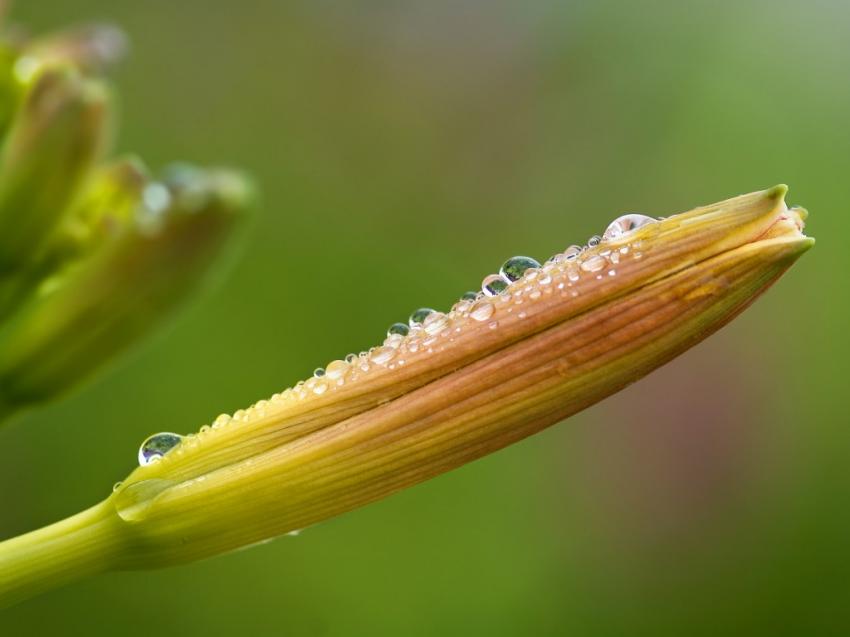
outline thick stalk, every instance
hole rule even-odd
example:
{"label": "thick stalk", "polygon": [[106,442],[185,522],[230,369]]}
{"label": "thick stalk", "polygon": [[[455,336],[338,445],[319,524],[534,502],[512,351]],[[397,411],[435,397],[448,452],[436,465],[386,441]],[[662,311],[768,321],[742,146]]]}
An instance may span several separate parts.
{"label": "thick stalk", "polygon": [[76,515],[46,527],[15,538],[0,542],[0,609],[51,589],[56,588],[85,577],[107,571],[115,565],[121,542],[120,521],[116,516],[112,506],[103,502]]}

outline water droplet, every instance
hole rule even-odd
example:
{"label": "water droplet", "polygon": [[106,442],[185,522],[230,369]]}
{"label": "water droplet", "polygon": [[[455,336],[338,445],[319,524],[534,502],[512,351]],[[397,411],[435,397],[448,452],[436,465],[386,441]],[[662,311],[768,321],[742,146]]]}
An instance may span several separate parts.
{"label": "water droplet", "polygon": [[446,328],[448,324],[448,319],[446,315],[440,312],[433,312],[424,319],[422,326],[426,332],[430,335],[438,334]]}
{"label": "water droplet", "polygon": [[411,327],[421,325],[427,316],[436,311],[431,308],[419,308],[410,315],[409,319],[409,323]]}
{"label": "water droplet", "polygon": [[486,299],[479,299],[472,307],[470,311],[470,316],[477,321],[484,321],[489,319],[494,313],[494,307],[492,303]]}
{"label": "water droplet", "polygon": [[540,263],[532,258],[524,256],[514,256],[507,260],[502,266],[500,270],[501,277],[511,282],[519,280],[528,269],[540,267]]}
{"label": "water droplet", "polygon": [[568,261],[575,260],[582,251],[582,247],[575,245],[571,245],[565,250],[564,254],[564,258]]}
{"label": "water droplet", "polygon": [[589,272],[596,272],[606,267],[607,261],[605,258],[597,255],[593,255],[584,260],[581,265],[582,269]]}
{"label": "water droplet", "polygon": [[385,339],[383,344],[394,348],[398,348],[404,341],[404,337],[398,334],[391,334]]}
{"label": "water droplet", "polygon": [[139,466],[145,466],[159,460],[162,456],[181,443],[183,437],[179,434],[167,432],[161,432],[153,435],[146,439],[140,447],[138,454]]}
{"label": "water droplet", "polygon": [[329,363],[326,369],[326,374],[328,378],[334,380],[342,378],[350,368],[350,364],[348,362],[341,360],[336,360],[330,363]]}
{"label": "water droplet", "polygon": [[467,291],[461,296],[461,300],[473,301],[477,299],[479,293],[474,291]]}
{"label": "water droplet", "polygon": [[657,221],[651,217],[642,214],[630,213],[619,217],[609,224],[603,235],[603,240],[608,241],[613,240],[636,230],[650,223],[654,223]]}
{"label": "water droplet", "polygon": [[527,317],[527,313],[525,311],[521,311],[518,315],[518,318],[523,319]]}
{"label": "water droplet", "polygon": [[395,335],[406,336],[409,332],[409,326],[404,323],[398,322],[392,324],[388,329],[387,336]]}
{"label": "water droplet", "polygon": [[493,321],[489,323],[488,326],[491,329],[495,329],[498,327],[498,323],[497,321]]}
{"label": "water droplet", "polygon": [[119,490],[123,484],[124,483],[120,481],[115,483],[114,484],[112,490],[114,492]]}
{"label": "water droplet", "polygon": [[312,390],[315,395],[320,395],[326,392],[328,388],[328,385],[326,381],[322,380],[322,381],[317,382],[313,385]]}
{"label": "water droplet", "polygon": [[593,235],[588,241],[588,245],[589,247],[593,247],[597,246],[601,243],[602,239],[603,238],[598,235]]}
{"label": "water droplet", "polygon": [[326,372],[324,368],[320,367],[314,370],[313,375],[315,378],[319,378],[324,376]]}
{"label": "water droplet", "polygon": [[505,290],[508,286],[508,282],[506,281],[499,275],[493,275],[486,276],[482,283],[482,290],[486,296],[496,296]]}
{"label": "water droplet", "polygon": [[371,361],[376,364],[385,365],[396,356],[396,349],[388,346],[383,346],[374,349],[369,356]]}
{"label": "water droplet", "polygon": [[212,426],[213,429],[218,429],[226,425],[230,422],[231,418],[228,414],[221,414],[213,421]]}
{"label": "water droplet", "polygon": [[347,355],[346,354],[345,361],[352,365],[357,359],[358,358],[356,354],[352,353],[351,353]]}

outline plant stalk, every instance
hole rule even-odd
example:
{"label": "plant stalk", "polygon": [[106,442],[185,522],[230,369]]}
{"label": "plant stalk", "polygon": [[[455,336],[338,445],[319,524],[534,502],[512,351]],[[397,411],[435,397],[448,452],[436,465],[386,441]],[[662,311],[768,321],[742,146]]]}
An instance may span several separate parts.
{"label": "plant stalk", "polygon": [[0,608],[6,607],[28,598],[88,576],[105,572],[114,566],[120,551],[121,537],[118,526],[121,522],[116,517],[113,507],[105,501],[95,506],[66,519],[43,528],[0,543]]}

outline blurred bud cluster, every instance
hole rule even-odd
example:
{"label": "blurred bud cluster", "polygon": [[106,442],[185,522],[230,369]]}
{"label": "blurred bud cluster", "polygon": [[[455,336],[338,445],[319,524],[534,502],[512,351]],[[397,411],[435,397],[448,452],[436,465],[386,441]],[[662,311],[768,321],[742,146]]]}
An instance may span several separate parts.
{"label": "blurred bud cluster", "polygon": [[109,86],[102,73],[127,50],[124,34],[110,26],[81,27],[41,38],[30,38],[5,25],[0,36],[0,421],[24,407],[54,398],[78,384],[127,348],[143,339],[191,294],[220,256],[243,218],[251,199],[251,187],[242,175],[225,169],[205,170],[177,163],[154,177],[137,157],[108,158],[112,124]]}

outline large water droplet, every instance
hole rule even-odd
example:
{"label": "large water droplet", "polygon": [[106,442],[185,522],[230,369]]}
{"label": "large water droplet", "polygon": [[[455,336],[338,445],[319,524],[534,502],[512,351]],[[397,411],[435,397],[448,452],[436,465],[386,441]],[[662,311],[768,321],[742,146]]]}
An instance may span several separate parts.
{"label": "large water droplet", "polygon": [[656,222],[654,218],[641,214],[631,213],[620,216],[611,223],[603,234],[603,240],[608,241],[616,239],[650,223]]}
{"label": "large water droplet", "polygon": [[521,279],[526,270],[540,267],[540,263],[532,258],[524,256],[514,256],[507,260],[502,266],[500,270],[500,275],[505,279],[512,282]]}
{"label": "large water droplet", "polygon": [[470,316],[477,321],[484,321],[490,319],[494,312],[494,306],[489,300],[481,299],[475,303],[470,310]]}
{"label": "large water droplet", "polygon": [[494,274],[486,277],[482,282],[482,290],[486,296],[496,296],[505,290],[508,286],[508,282],[499,275]]}
{"label": "large water droplet", "polygon": [[409,332],[409,325],[402,323],[398,322],[392,324],[388,329],[387,336],[396,335],[402,336],[406,336]]}
{"label": "large water droplet", "polygon": [[138,454],[138,459],[140,466],[145,466],[159,459],[169,451],[181,443],[184,438],[180,435],[175,433],[165,432],[161,432],[153,435],[146,439],[140,447]]}
{"label": "large water droplet", "polygon": [[411,327],[421,325],[427,316],[436,311],[431,308],[419,308],[412,313],[409,318],[409,322]]}

